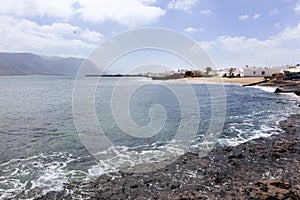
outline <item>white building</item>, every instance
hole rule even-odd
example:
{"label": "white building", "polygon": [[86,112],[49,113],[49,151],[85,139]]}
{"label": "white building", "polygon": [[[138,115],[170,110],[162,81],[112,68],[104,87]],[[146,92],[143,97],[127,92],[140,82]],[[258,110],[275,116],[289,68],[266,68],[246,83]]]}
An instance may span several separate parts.
{"label": "white building", "polygon": [[300,70],[300,66],[280,66],[266,67],[262,67],[250,66],[246,65],[246,66],[239,69],[233,68],[229,69],[225,69],[219,70],[216,72],[217,75],[221,77],[229,77],[231,73],[235,76],[235,77],[239,75],[242,77],[265,77],[272,76],[272,74],[283,73],[284,70],[295,71],[296,71]]}
{"label": "white building", "polygon": [[289,66],[275,66],[270,68],[266,67],[247,66],[240,68],[240,73],[242,77],[259,77],[272,76],[272,74],[279,73],[283,70],[285,69],[289,69]]}
{"label": "white building", "polygon": [[287,69],[283,69],[282,68],[281,73],[284,73],[284,71],[287,71],[291,73],[300,73],[300,66],[294,66],[296,67],[291,67]]}
{"label": "white building", "polygon": [[242,67],[240,71],[241,72],[241,76],[244,77],[256,77],[271,76],[270,71],[269,73],[269,68],[265,68],[253,66],[249,67],[251,66],[244,66],[246,67]]}

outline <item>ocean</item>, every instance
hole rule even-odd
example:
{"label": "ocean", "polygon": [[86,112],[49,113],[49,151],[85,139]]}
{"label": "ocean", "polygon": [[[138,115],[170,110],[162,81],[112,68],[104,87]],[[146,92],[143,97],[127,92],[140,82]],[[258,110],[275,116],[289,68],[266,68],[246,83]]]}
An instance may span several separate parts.
{"label": "ocean", "polygon": [[[51,191],[61,190],[65,184],[74,181],[86,181],[96,178],[102,174],[115,171],[144,162],[158,161],[168,155],[181,155],[188,151],[196,151],[203,148],[204,139],[215,116],[212,107],[221,108],[225,126],[219,127],[215,147],[233,146],[260,137],[267,137],[273,134],[277,134],[281,131],[277,126],[278,122],[291,114],[299,112],[299,102],[297,98],[285,95],[266,92],[265,88],[253,87],[242,87],[238,85],[224,84],[216,84],[224,93],[216,91],[212,93],[209,86],[203,83],[189,83],[197,102],[197,107],[188,107],[192,97],[185,95],[186,89],[182,81],[157,82],[144,78],[126,78],[119,86],[119,90],[115,88],[119,78],[102,78],[95,92],[94,104],[96,117],[105,135],[113,145],[109,145],[105,152],[110,155],[101,159],[90,152],[82,140],[82,132],[78,134],[78,124],[74,123],[73,102],[74,77],[54,76],[2,76],[0,80],[0,138],[0,199],[17,198],[29,199],[37,197]],[[190,139],[188,148],[181,149],[176,142],[176,133],[180,131],[182,121],[190,122],[183,127],[188,132],[196,127],[195,137]],[[124,113],[124,107],[130,114],[131,120],[139,127],[144,127],[137,136],[136,129],[119,123],[115,118],[118,113]],[[121,101],[113,105],[113,113],[111,99],[113,95],[122,100],[122,94],[133,82],[143,85],[131,94],[129,101]],[[98,77],[81,77],[85,86],[93,85]],[[226,102],[216,106],[211,99],[212,95],[217,99],[221,99]],[[88,102],[81,105],[79,109],[84,115],[89,106]],[[81,124],[89,125],[90,118],[81,118]],[[89,95],[84,89],[81,94],[83,99]],[[154,123],[160,126],[148,126]]]}

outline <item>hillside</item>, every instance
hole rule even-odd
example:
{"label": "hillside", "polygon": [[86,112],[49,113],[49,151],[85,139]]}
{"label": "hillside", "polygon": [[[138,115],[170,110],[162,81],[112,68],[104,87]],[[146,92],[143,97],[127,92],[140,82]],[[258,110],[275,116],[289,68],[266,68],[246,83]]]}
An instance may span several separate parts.
{"label": "hillside", "polygon": [[[0,75],[75,75],[77,72],[80,66],[85,59],[71,57],[65,58],[59,57],[55,57],[41,56],[29,53],[0,53]],[[89,69],[95,69],[96,67],[91,61],[87,60],[87,64]]]}

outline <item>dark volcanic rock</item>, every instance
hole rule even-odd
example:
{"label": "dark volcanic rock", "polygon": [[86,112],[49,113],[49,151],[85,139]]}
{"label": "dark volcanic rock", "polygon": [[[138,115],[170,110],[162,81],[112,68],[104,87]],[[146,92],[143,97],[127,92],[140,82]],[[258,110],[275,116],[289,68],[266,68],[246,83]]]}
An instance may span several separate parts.
{"label": "dark volcanic rock", "polygon": [[[71,199],[76,197],[94,199],[205,199],[300,199],[300,144],[299,139],[300,131],[299,127],[300,123],[300,115],[294,115],[284,121],[280,122],[280,126],[284,131],[282,134],[273,136],[269,138],[260,138],[240,145],[235,147],[229,147],[221,149],[215,149],[209,153],[206,157],[200,158],[197,153],[187,153],[180,158],[175,162],[164,168],[154,172],[138,174],[121,172],[116,174],[109,174],[101,176],[97,180],[84,183],[73,183],[66,185],[64,191],[58,192],[50,192],[37,199]],[[68,192],[70,188],[73,192]]]}
{"label": "dark volcanic rock", "polygon": [[285,93],[292,92],[297,95],[300,96],[300,80],[271,80],[271,81],[264,83],[258,84],[261,86],[270,86],[277,87],[277,90],[276,88],[275,93]]}

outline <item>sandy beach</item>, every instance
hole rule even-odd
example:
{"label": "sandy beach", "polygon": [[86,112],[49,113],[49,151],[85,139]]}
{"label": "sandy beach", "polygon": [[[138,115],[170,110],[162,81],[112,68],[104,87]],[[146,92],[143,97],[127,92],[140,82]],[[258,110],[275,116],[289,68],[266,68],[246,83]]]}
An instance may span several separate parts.
{"label": "sandy beach", "polygon": [[227,83],[238,84],[242,84],[240,85],[255,83],[264,80],[264,77],[250,77],[236,78],[232,78],[214,77],[197,77],[195,78],[186,78],[183,80],[194,82],[199,82],[216,83]]}

